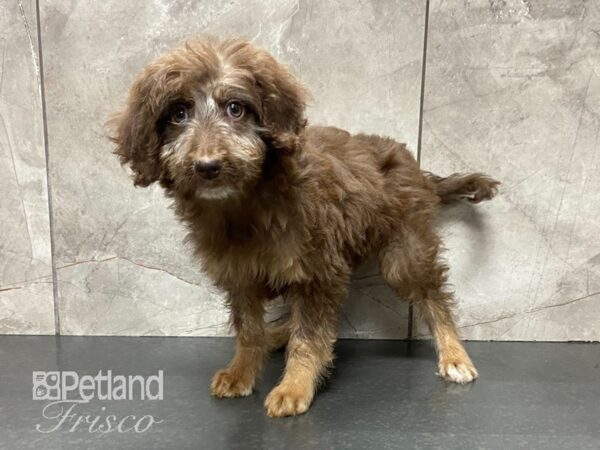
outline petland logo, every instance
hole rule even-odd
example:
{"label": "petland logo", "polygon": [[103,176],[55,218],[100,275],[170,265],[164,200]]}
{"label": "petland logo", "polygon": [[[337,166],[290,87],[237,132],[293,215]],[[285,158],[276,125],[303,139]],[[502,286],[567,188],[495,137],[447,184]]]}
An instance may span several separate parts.
{"label": "petland logo", "polygon": [[75,371],[49,372],[33,371],[33,400],[55,400],[85,402],[95,399],[102,400],[163,400],[163,371],[159,370],[157,375],[146,377],[137,375],[133,376],[113,375],[110,369],[105,375],[100,370],[96,376],[86,375],[81,377]]}
{"label": "petland logo", "polygon": [[163,400],[164,392],[164,373],[160,369],[157,374],[145,377],[138,375],[114,375],[109,369],[105,374],[101,370],[95,375],[80,375],[73,371],[33,371],[32,376],[32,385],[33,400],[50,401],[43,409],[42,416],[51,423],[36,424],[36,430],[43,433],[50,433],[64,428],[70,432],[85,429],[92,433],[129,432],[143,433],[157,423],[164,422],[150,415],[127,415],[122,417],[112,414],[106,414],[107,406],[101,406],[99,414],[82,413],[77,409],[83,404],[89,404],[92,400],[105,401],[154,401]]}

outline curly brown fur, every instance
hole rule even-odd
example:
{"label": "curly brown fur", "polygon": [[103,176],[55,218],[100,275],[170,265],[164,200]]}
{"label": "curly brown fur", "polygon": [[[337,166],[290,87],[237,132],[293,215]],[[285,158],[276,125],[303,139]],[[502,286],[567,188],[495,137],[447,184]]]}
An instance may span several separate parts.
{"label": "curly brown fur", "polygon": [[[475,202],[493,197],[498,183],[483,174],[455,175],[445,178],[422,172],[406,146],[389,138],[362,134],[354,135],[336,128],[307,126],[304,112],[309,93],[288,71],[263,50],[242,39],[204,38],[192,41],[151,63],[134,82],[125,110],[111,120],[117,156],[132,169],[135,185],[146,186],[158,181],[174,201],[177,216],[189,227],[189,239],[205,270],[219,287],[226,291],[237,339],[235,356],[229,365],[216,374],[210,386],[215,397],[249,396],[269,350],[287,344],[287,367],[279,385],[268,395],[265,404],[269,416],[300,415],[310,407],[318,383],[332,364],[337,320],[354,265],[370,255],[378,256],[384,278],[403,298],[417,305],[432,330],[439,355],[439,375],[448,380],[466,384],[478,375],[459,339],[452,319],[452,296],[445,288],[447,267],[438,260],[441,241],[432,226],[440,203],[465,198]],[[293,306],[289,323],[272,330],[263,321],[264,302],[281,294]]]}

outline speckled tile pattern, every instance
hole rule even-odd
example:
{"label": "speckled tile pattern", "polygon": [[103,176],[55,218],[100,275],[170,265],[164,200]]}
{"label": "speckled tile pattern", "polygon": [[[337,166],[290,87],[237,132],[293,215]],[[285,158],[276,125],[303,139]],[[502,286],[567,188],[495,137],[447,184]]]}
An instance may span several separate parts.
{"label": "speckled tile pattern", "polygon": [[[441,221],[451,268],[451,282],[455,286],[459,302],[458,314],[462,333],[467,339],[527,340],[600,340],[600,223],[597,219],[600,196],[600,102],[600,2],[579,0],[490,0],[465,2],[432,0],[430,8],[422,154],[422,168],[441,173],[460,171],[485,171],[503,182],[498,199],[477,208],[459,207],[448,210]],[[421,325],[416,334],[426,334],[427,330]]]}
{"label": "speckled tile pattern", "polygon": [[[447,384],[436,377],[435,353],[429,342],[417,342],[345,340],[338,342],[336,368],[307,414],[289,419],[268,419],[261,404],[279,377],[283,364],[283,353],[273,354],[255,394],[245,399],[219,400],[209,396],[208,384],[213,372],[228,362],[234,342],[227,338],[23,337],[0,337],[0,396],[0,448],[90,449],[99,448],[139,449],[301,449],[347,448],[408,449],[597,449],[600,445],[598,422],[600,411],[600,345],[575,343],[469,343],[468,348],[482,376],[474,385],[462,386]],[[77,414],[125,416],[129,414],[150,415],[165,422],[153,425],[146,433],[91,433],[82,427],[70,433],[65,425],[52,433],[42,434],[35,430],[36,423],[46,430],[57,422],[41,417],[46,402],[32,400],[31,371],[36,370],[72,370],[82,375],[110,370],[122,375],[149,375],[163,369],[165,380],[163,401],[93,401],[78,406]]]}

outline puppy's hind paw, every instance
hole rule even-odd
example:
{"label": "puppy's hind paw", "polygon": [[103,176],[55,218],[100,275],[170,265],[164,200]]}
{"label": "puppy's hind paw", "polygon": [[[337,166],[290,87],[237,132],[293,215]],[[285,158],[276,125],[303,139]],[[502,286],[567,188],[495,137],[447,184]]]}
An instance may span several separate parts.
{"label": "puppy's hind paw", "polygon": [[451,362],[440,362],[438,370],[438,375],[447,381],[462,384],[466,384],[471,382],[478,378],[478,373],[473,364],[469,361],[455,361]]}
{"label": "puppy's hind paw", "polygon": [[228,398],[249,396],[253,390],[253,382],[243,375],[229,369],[222,369],[214,375],[211,384],[211,395],[221,398]]}

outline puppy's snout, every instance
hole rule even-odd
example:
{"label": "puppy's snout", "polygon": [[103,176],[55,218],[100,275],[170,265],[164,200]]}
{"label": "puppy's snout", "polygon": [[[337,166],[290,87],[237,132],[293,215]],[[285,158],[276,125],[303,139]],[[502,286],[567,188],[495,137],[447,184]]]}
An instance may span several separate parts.
{"label": "puppy's snout", "polygon": [[221,162],[217,160],[203,160],[194,162],[194,168],[195,172],[203,178],[208,179],[212,179],[216,178],[219,174],[221,170],[222,166]]}

